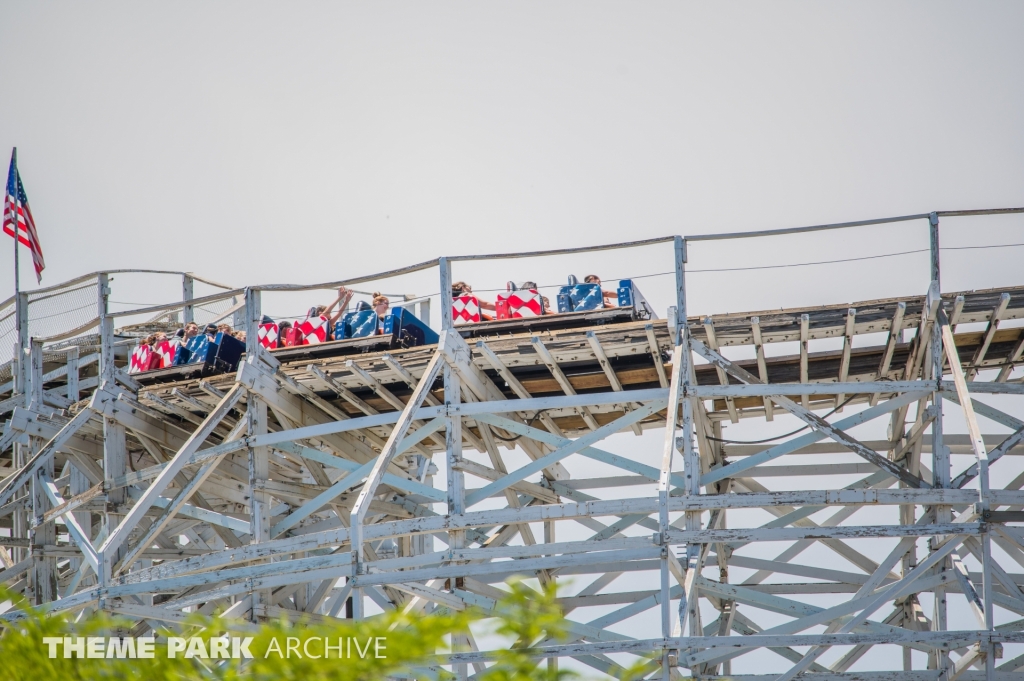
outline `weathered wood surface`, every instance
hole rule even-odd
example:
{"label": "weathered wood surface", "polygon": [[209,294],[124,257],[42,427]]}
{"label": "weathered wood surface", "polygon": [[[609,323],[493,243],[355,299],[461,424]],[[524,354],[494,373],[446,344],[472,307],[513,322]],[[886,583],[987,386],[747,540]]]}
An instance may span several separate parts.
{"label": "weathered wood surface", "polygon": [[[677,651],[673,638],[633,642],[621,624],[669,599],[710,603],[722,616],[711,623],[684,607],[687,633],[740,633],[794,664],[804,659],[794,646],[899,644],[936,656],[940,643],[992,644],[995,635],[975,632],[963,642],[934,631],[916,600],[919,593],[961,594],[1024,616],[1024,532],[1012,520],[1024,504],[1024,479],[999,477],[1000,458],[1024,452],[1020,436],[944,434],[944,446],[953,454],[985,455],[994,475],[980,498],[958,456],[952,488],[933,488],[924,458],[937,436],[927,431],[937,389],[949,410],[968,395],[978,415],[1017,432],[1024,424],[1024,411],[990,407],[986,393],[1001,390],[1019,401],[1024,388],[1006,378],[973,385],[929,381],[918,339],[924,296],[803,309],[690,318],[690,337],[705,341],[710,328],[724,354],[748,344],[751,358],[729,363],[727,371],[699,363],[678,401],[695,434],[688,458],[663,472],[623,448],[609,452],[599,440],[611,432],[665,427],[668,375],[682,381],[672,358],[672,332],[665,321],[615,322],[546,331],[479,335],[449,346],[446,367],[463,397],[447,408],[442,373],[414,408],[405,408],[436,347],[336,355],[329,348],[261,354],[236,374],[147,385],[138,392],[80,382],[85,398],[65,411],[14,407],[0,446],[0,476],[31,478],[8,453],[13,442],[53,457],[52,504],[39,518],[58,530],[56,541],[34,542],[26,535],[0,537],[0,582],[29,593],[41,560],[56,561],[61,599],[46,607],[72,611],[96,604],[136,620],[142,632],[154,621],[179,622],[184,607],[249,609],[251,616],[331,617],[333,599],[357,595],[394,608],[492,607],[501,582],[516,573],[548,580],[575,576],[586,581],[578,595],[564,597],[573,639],[554,651],[608,672],[619,669],[604,653]],[[963,373],[1020,364],[1024,329],[990,327],[950,336]],[[815,429],[778,444],[720,443],[723,419],[767,416],[769,403],[814,421]],[[1024,288],[943,295],[960,324],[1022,318]],[[690,636],[693,670],[710,679],[751,647]],[[965,569],[947,578],[904,558],[915,538],[928,538]],[[430,454],[453,448],[451,432],[462,432],[454,467],[465,489],[434,483]],[[864,413],[900,424],[893,440],[856,440],[839,430],[868,420]],[[108,476],[103,469],[111,423],[125,429],[126,468]],[[866,413],[851,409],[823,426],[803,410],[831,410],[837,393],[874,406]],[[895,609],[838,634],[843,619],[883,597]],[[0,505],[0,528],[10,528],[34,503],[20,492]],[[269,533],[253,544],[255,493],[269,498]],[[662,589],[615,591],[610,581],[626,573],[640,574]],[[90,571],[87,535],[109,564],[101,586]],[[354,570],[349,520],[358,511],[364,554]],[[266,404],[266,431],[243,432],[255,402]],[[250,483],[254,452],[266,449],[266,471],[256,488]],[[811,546],[823,546],[838,564],[822,565],[799,555]],[[809,344],[832,338],[835,350],[799,353],[802,326]],[[980,556],[992,542],[1014,561],[1004,566]],[[790,618],[773,628],[758,627],[759,609]],[[747,556],[744,547],[775,543],[779,554]],[[804,489],[808,477],[837,480],[836,489]],[[48,391],[59,391],[62,373],[46,364]],[[843,663],[835,673],[804,660],[821,678],[846,678]],[[849,516],[862,509],[888,514],[884,522]],[[45,449],[75,415],[77,430]],[[770,352],[777,342],[794,342],[792,355]],[[895,318],[906,331],[908,343],[889,333]],[[881,555],[862,540],[889,539]],[[862,334],[878,334],[866,348],[851,341]],[[71,516],[80,524],[70,538],[62,529]],[[442,511],[455,495],[468,509]],[[831,595],[839,605],[820,607],[813,598]],[[741,585],[728,578],[730,567],[748,577]],[[807,627],[831,624],[826,634],[806,634]],[[153,605],[137,605],[133,597],[154,594]],[[505,458],[518,446],[529,462]],[[387,461],[374,464],[392,435]],[[128,522],[104,526],[104,513]],[[771,492],[760,481],[789,485]],[[217,412],[225,394],[238,399]],[[1013,645],[1017,630],[998,634]],[[664,508],[655,491],[662,480]]]}

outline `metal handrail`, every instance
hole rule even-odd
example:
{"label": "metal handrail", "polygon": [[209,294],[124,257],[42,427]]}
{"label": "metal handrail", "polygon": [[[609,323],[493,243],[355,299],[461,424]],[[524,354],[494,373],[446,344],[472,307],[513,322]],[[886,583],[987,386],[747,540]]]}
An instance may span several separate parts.
{"label": "metal handrail", "polygon": [[[926,219],[932,215],[954,217],[983,215],[1024,213],[1024,207],[1011,208],[940,211],[876,219],[769,230],[686,236],[684,242],[737,239],[812,232]],[[117,269],[93,272],[56,285],[31,291],[33,295],[59,290],[104,274],[146,273],[188,276],[197,281],[226,289],[222,292],[199,298],[147,307],[108,313],[110,317],[124,317],[165,311],[215,302],[245,293],[245,288],[231,288],[227,285],[186,272],[162,270],[130,269]],[[642,240],[579,247],[520,252],[456,256],[445,258],[450,262],[528,258],[633,248],[672,242],[676,236],[668,236]],[[311,284],[266,284],[250,286],[253,291],[296,292],[329,289],[399,276],[425,270],[439,265],[441,257],[396,269],[340,280]],[[1,309],[14,301],[13,296],[0,304]]]}

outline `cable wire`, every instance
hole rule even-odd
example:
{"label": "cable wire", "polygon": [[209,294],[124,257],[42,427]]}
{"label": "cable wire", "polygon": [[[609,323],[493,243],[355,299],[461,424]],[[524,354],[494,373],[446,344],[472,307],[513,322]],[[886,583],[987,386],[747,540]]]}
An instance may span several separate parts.
{"label": "cable wire", "polygon": [[[494,437],[503,441],[510,442],[516,441],[522,437],[522,435],[518,435],[514,437],[504,437],[498,434],[493,428],[491,432]],[[540,411],[537,411],[534,416],[529,419],[526,424],[527,427],[532,427],[532,425],[536,420],[539,417]]]}
{"label": "cable wire", "polygon": [[[762,444],[792,436],[810,428],[810,425],[806,425],[788,433],[760,440],[746,441],[732,440],[706,436],[707,439],[717,442],[728,444]],[[830,417],[856,397],[854,394],[822,417],[824,419]]]}

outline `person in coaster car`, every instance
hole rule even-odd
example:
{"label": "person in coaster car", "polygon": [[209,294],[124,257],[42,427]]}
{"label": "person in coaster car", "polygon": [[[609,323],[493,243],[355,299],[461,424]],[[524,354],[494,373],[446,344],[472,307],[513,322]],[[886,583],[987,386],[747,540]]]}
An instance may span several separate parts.
{"label": "person in coaster car", "polygon": [[187,343],[192,338],[200,334],[200,330],[198,324],[194,322],[189,322],[175,335],[181,338],[181,343]]}
{"label": "person in coaster car", "polygon": [[[452,286],[452,298],[463,296],[474,296],[472,288],[467,282],[455,282]],[[484,314],[483,310],[489,310],[496,313],[496,308],[494,304],[477,297],[478,303],[481,310],[481,321],[489,321],[494,319],[493,315]]]}
{"label": "person in coaster car", "polygon": [[330,305],[318,305],[309,311],[311,317],[323,316],[328,318],[327,327],[327,340],[334,340],[333,334],[335,324],[347,310],[350,301],[354,293],[342,285],[338,290],[338,295]]}
{"label": "person in coaster car", "polygon": [[388,298],[379,292],[373,292],[372,297],[371,306],[378,318],[377,335],[383,334],[383,322],[388,313],[390,307],[390,303]]}
{"label": "person in coaster car", "polygon": [[[602,296],[604,300],[603,307],[608,308],[617,307],[618,294],[615,292],[602,289]],[[584,283],[591,284],[595,284],[601,287],[601,280],[595,273],[585,276]],[[609,304],[609,300],[614,302],[617,304]]]}
{"label": "person in coaster car", "polygon": [[[543,314],[548,315],[557,314],[551,307],[549,300],[546,296],[541,296],[544,311]],[[535,281],[524,281],[519,287],[520,289],[531,290],[537,290],[539,293],[539,288]]]}
{"label": "person in coaster car", "polygon": [[288,347],[285,342],[285,337],[286,331],[292,327],[292,323],[288,321],[282,321],[278,323],[278,336],[277,347],[279,348]]}

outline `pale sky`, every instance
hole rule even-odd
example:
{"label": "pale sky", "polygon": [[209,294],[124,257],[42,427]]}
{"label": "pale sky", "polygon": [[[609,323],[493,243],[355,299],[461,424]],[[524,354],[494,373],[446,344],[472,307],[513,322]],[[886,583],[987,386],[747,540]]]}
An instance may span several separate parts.
{"label": "pale sky", "polygon": [[[0,4],[0,155],[15,145],[48,265],[43,286],[106,267],[186,270],[231,284],[322,282],[391,269],[439,256],[558,248],[666,236],[786,227],[951,209],[1024,206],[1024,4],[1007,2],[714,3],[647,2],[389,3],[28,3],[2,0]],[[693,273],[688,279],[690,312],[700,314],[833,303],[924,293],[929,278],[925,253],[855,263],[739,273]],[[689,269],[743,267],[857,257],[927,248],[926,222],[849,231],[691,246]],[[481,289],[502,287],[508,279],[560,284],[567,274],[633,277],[671,271],[671,248],[661,246],[626,252],[456,267],[455,275]],[[944,291],[1021,284],[1021,248],[943,253]],[[943,246],[1024,243],[1024,216],[943,220]],[[120,278],[114,300],[142,304],[165,302],[181,291],[174,278]],[[380,284],[384,291],[437,293],[437,274],[433,271]],[[648,277],[639,285],[662,316],[670,301],[671,277]],[[273,313],[295,315],[327,293],[266,301]],[[0,298],[13,292],[11,241],[0,242]],[[612,440],[656,457],[662,432],[636,440],[624,434]],[[36,286],[25,255],[22,282]],[[780,417],[774,431],[792,426]]]}
{"label": "pale sky", "polygon": [[[173,5],[20,3],[4,1],[0,40],[5,67],[0,72],[0,154],[16,145],[47,261],[44,286],[101,268],[191,270],[231,284],[329,281],[445,255],[561,247],[669,235],[772,228],[960,208],[1024,205],[1024,44],[1020,39],[1024,8],[1020,3],[814,3],[728,4],[557,2],[491,3],[177,3]],[[727,261],[745,264],[786,263],[905,250],[925,246],[922,223],[801,241],[692,248],[690,268]],[[850,268],[850,276],[880,268],[886,280],[878,290],[837,286],[815,303],[924,291],[927,277],[924,258],[911,256]],[[729,277],[708,294],[692,279],[691,311],[710,312],[804,303],[786,295],[748,295],[760,278]],[[612,278],[672,269],[668,250],[580,262]],[[564,279],[570,268],[556,263],[471,273],[477,290],[512,279]],[[961,257],[982,276],[955,278],[950,264],[945,289],[997,285],[983,260]],[[1004,244],[1024,222],[986,221],[976,238]],[[0,291],[10,295],[11,257],[0,259]],[[422,293],[437,291],[434,273],[410,286]],[[968,242],[949,220],[943,242]],[[893,270],[907,263],[920,265],[906,282]],[[27,265],[22,280],[35,285]]]}

